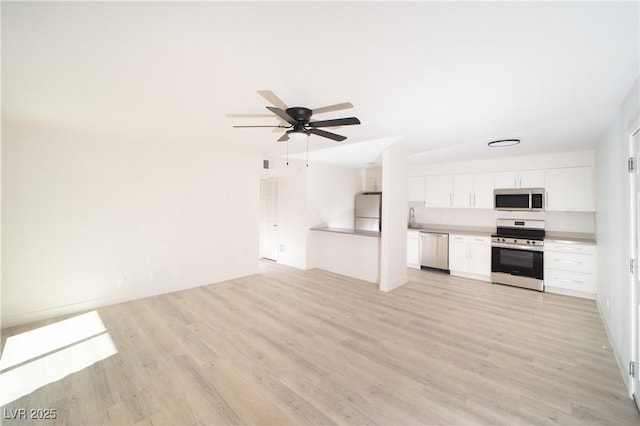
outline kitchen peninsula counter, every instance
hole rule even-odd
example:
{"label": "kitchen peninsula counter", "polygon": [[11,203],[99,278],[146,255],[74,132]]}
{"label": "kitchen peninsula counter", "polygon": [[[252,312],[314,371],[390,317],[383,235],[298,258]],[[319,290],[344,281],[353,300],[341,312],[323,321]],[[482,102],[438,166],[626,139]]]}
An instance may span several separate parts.
{"label": "kitchen peninsula counter", "polygon": [[313,227],[309,235],[308,265],[372,283],[379,284],[380,264],[380,232],[362,231],[347,228]]}
{"label": "kitchen peninsula counter", "polygon": [[380,238],[381,233],[377,231],[371,231],[357,230],[350,228],[321,227],[313,227],[309,229],[314,231],[329,232],[334,233],[355,235],[371,237]]}

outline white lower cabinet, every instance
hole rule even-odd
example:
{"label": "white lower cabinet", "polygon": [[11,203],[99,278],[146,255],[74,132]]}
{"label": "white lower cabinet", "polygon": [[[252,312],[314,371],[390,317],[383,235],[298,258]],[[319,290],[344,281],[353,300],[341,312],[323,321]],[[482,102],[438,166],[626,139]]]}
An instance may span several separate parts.
{"label": "white lower cabinet", "polygon": [[449,234],[449,268],[452,275],[462,276],[486,281],[490,281],[491,269],[491,248],[489,236],[480,236],[460,234]]}
{"label": "white lower cabinet", "polygon": [[419,231],[411,230],[407,230],[407,266],[416,269],[420,269],[419,260]]}
{"label": "white lower cabinet", "polygon": [[595,271],[595,263],[596,248],[594,244],[572,242],[550,241],[545,240],[544,263],[544,277],[545,291],[586,298],[594,299],[596,294]]}

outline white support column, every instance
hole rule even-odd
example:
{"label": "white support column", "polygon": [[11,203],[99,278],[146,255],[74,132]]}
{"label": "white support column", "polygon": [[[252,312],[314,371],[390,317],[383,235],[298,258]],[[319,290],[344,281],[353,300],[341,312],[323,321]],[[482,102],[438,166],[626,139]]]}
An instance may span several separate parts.
{"label": "white support column", "polygon": [[388,292],[408,282],[407,269],[407,219],[406,214],[408,199],[408,190],[407,181],[408,177],[407,154],[400,148],[392,146],[383,152],[382,183],[382,226],[380,264],[380,290]]}

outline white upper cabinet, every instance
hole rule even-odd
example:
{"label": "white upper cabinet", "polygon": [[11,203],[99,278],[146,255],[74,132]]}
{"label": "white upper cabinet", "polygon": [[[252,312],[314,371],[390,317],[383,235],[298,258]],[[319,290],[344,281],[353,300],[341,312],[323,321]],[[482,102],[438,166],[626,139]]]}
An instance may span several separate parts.
{"label": "white upper cabinet", "polygon": [[452,175],[437,175],[433,176],[425,176],[425,207],[452,207],[453,189],[453,179]]}
{"label": "white upper cabinet", "polygon": [[545,170],[524,170],[520,171],[498,172],[494,174],[495,184],[495,188],[501,189],[502,188],[541,188],[545,187]]}
{"label": "white upper cabinet", "polygon": [[595,211],[595,203],[593,177],[593,172],[592,167],[575,167],[569,168],[546,169],[545,174],[546,186],[545,184],[546,210],[565,211]]}
{"label": "white upper cabinet", "polygon": [[452,207],[475,208],[493,208],[493,188],[494,182],[492,173],[478,174],[453,175],[452,180],[453,193],[452,200]]}
{"label": "white upper cabinet", "polygon": [[474,208],[483,208],[492,209],[493,207],[494,173],[484,173],[482,174],[475,174],[473,177],[473,195],[472,204]]}
{"label": "white upper cabinet", "polygon": [[453,191],[452,202],[452,207],[472,207],[473,181],[473,175],[454,175],[452,178]]}
{"label": "white upper cabinet", "polygon": [[472,208],[493,209],[494,199],[493,189],[510,188],[545,188],[545,209],[552,211],[595,211],[595,201],[593,175],[593,168],[589,166],[579,167],[557,168],[542,170],[526,170],[488,173],[445,175],[435,175],[420,177],[410,177],[408,181],[409,195],[409,202],[424,202],[426,207],[457,208]]}
{"label": "white upper cabinet", "polygon": [[425,202],[425,178],[421,176],[417,177],[408,177],[408,201],[413,202]]}

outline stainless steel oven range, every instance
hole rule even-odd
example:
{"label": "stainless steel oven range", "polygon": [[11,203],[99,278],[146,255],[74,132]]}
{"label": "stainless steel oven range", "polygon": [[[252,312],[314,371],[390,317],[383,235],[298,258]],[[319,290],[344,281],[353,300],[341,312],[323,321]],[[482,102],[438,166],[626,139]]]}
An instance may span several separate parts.
{"label": "stainless steel oven range", "polygon": [[497,231],[492,237],[492,254],[491,258],[492,268],[491,278],[494,283],[503,284],[541,291],[544,291],[543,268],[545,225],[543,220],[529,220],[497,219]]}

